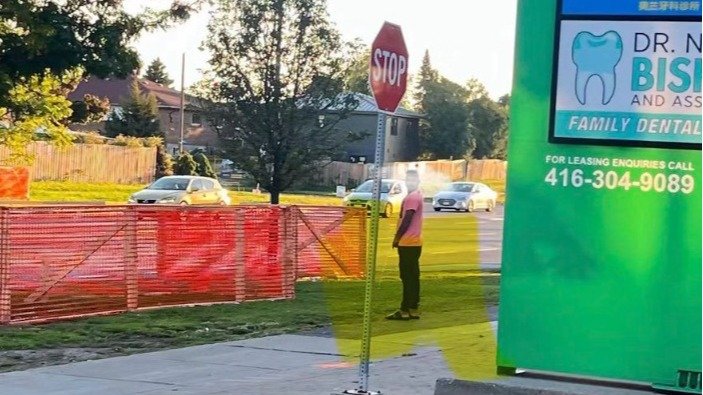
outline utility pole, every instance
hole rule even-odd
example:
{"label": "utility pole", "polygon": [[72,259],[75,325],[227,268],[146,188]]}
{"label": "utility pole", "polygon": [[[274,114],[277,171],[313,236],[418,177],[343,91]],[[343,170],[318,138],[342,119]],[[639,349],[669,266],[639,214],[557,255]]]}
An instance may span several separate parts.
{"label": "utility pole", "polygon": [[181,84],[180,107],[180,131],[179,150],[180,154],[184,154],[184,135],[185,121],[184,104],[185,100],[184,85],[184,79],[185,57],[185,52],[182,55],[181,80]]}

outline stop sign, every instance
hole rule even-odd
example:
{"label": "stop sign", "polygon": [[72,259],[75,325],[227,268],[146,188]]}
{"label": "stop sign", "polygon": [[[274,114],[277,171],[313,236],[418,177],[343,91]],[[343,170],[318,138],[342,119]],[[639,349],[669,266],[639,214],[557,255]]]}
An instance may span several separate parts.
{"label": "stop sign", "polygon": [[385,22],[372,44],[369,76],[370,86],[379,109],[385,111],[393,113],[397,108],[406,90],[408,70],[408,54],[400,26],[391,23]]}

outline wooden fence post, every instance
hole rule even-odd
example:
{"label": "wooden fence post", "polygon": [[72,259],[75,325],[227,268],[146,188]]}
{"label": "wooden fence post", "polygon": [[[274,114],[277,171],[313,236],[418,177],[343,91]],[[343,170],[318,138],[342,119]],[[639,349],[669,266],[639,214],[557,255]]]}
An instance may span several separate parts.
{"label": "wooden fence post", "polygon": [[234,215],[234,225],[235,247],[234,245],[235,252],[234,256],[235,264],[234,286],[235,290],[235,301],[242,302],[246,300],[246,278],[245,245],[245,207],[241,208],[237,208]]}
{"label": "wooden fence post", "polygon": [[286,298],[295,298],[295,285],[297,277],[297,261],[299,252],[297,247],[298,243],[297,230],[298,226],[297,219],[298,208],[294,206],[283,208],[282,215],[283,219],[282,224],[283,247],[282,256],[282,266],[283,296]]}
{"label": "wooden fence post", "polygon": [[124,239],[123,243],[124,247],[126,292],[127,306],[128,311],[136,310],[139,305],[138,278],[137,234],[137,209],[134,207],[126,207],[126,222],[124,228]]}
{"label": "wooden fence post", "polygon": [[8,209],[5,207],[0,208],[0,294],[0,324],[9,324],[11,320],[11,303],[10,280],[10,249],[9,216]]}

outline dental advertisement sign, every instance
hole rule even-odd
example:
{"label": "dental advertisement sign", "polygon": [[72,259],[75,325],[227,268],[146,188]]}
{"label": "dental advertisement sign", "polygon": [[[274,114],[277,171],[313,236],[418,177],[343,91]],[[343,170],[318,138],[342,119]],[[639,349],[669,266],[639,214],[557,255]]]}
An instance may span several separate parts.
{"label": "dental advertisement sign", "polygon": [[[602,6],[603,14],[599,14],[598,2],[577,2],[564,0],[558,16],[554,87],[550,135],[550,142],[694,149],[700,149],[703,126],[701,122],[701,45],[700,2],[611,2],[621,7],[627,4],[638,5],[639,12],[615,18],[611,15],[613,5]],[[697,17],[690,16],[690,11],[697,12]]]}
{"label": "dental advertisement sign", "polygon": [[649,383],[655,388],[700,394],[702,350],[701,219],[703,187],[701,144],[701,1],[577,0],[518,0],[510,121],[506,194],[500,287],[497,363],[498,371],[511,374],[521,370]]}

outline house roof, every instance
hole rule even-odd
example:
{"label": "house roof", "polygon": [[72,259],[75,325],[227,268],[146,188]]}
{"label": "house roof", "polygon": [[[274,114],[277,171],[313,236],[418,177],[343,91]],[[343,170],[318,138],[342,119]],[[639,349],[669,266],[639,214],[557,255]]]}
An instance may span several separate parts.
{"label": "house roof", "polygon": [[[94,76],[90,76],[80,82],[76,89],[68,95],[68,99],[72,101],[82,100],[85,94],[91,94],[102,98],[107,97],[111,104],[115,105],[121,103],[129,96],[132,80],[136,78],[142,92],[154,94],[159,108],[180,108],[180,91],[149,80],[132,76],[123,79],[117,78],[110,78],[102,79]],[[360,93],[354,93],[359,103],[358,107],[353,112],[358,113],[378,113],[378,108],[374,98],[368,95]],[[423,118],[422,114],[407,109],[399,106],[395,113],[396,116],[410,118]],[[201,100],[193,96],[185,94],[185,108],[202,108]]]}
{"label": "house roof", "polygon": [[[79,83],[76,89],[68,95],[68,99],[72,101],[77,101],[82,100],[85,94],[91,94],[102,98],[107,97],[111,104],[116,105],[122,102],[129,96],[131,83],[136,78],[141,91],[146,94],[154,94],[159,108],[180,108],[180,91],[168,87],[145,79],[132,76],[125,78],[110,78],[102,79],[94,76],[90,76]],[[186,94],[184,106],[192,108],[200,108],[199,100],[192,96]]]}
{"label": "house roof", "polygon": [[[374,98],[368,95],[359,93],[354,93],[359,103],[358,107],[356,108],[354,112],[375,113],[379,111]],[[395,113],[396,116],[411,118],[421,118],[424,116],[422,114],[406,109],[402,107],[398,107]]]}

